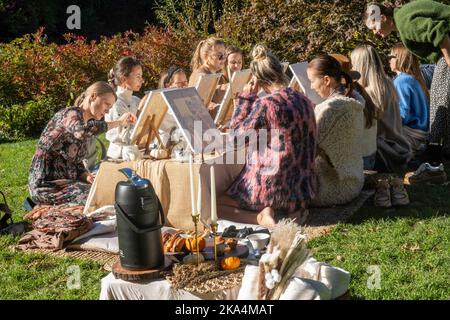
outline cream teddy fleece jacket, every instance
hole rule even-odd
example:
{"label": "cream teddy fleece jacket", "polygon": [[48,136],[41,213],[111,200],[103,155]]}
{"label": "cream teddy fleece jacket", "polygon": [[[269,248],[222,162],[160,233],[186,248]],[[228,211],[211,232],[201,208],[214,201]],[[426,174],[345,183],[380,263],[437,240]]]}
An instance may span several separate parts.
{"label": "cream teddy fleece jacket", "polygon": [[315,113],[318,130],[318,156],[316,157],[315,166],[319,179],[319,184],[318,193],[311,203],[312,206],[329,206],[347,203],[360,194],[364,183],[362,152],[362,139],[364,124],[363,106],[359,102],[352,98],[348,98],[341,95],[337,95],[328,99],[315,107]]}

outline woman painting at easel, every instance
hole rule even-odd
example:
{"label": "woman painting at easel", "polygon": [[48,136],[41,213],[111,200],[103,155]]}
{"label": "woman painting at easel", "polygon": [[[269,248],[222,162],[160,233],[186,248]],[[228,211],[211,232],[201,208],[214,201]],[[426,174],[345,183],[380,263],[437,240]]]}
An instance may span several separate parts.
{"label": "woman painting at easel", "polygon": [[[167,110],[163,119],[158,129],[158,137],[154,139],[150,145],[151,152],[150,153],[151,156],[158,159],[167,158],[170,156],[169,152],[176,143],[182,141],[182,134],[177,129],[177,125],[175,119],[171,110]],[[161,73],[158,89],[157,91],[164,89],[181,89],[189,87],[186,73],[184,69],[176,65],[171,65],[169,68]],[[148,102],[150,96],[149,92],[140,102],[138,116]],[[151,106],[156,112],[161,106],[156,104]],[[182,149],[186,147],[183,141],[177,147]]]}
{"label": "woman painting at easel", "polygon": [[[137,96],[133,96],[133,92],[139,91],[144,81],[142,74],[143,73],[141,64],[139,60],[133,57],[125,57],[118,61],[114,67],[110,72],[108,76],[110,84],[116,89],[117,101],[105,117],[105,121],[116,121],[123,113],[130,112],[136,115],[137,113],[140,100]],[[127,151],[133,151],[126,148],[124,148],[130,144],[128,140],[132,127],[130,126],[125,126],[112,129],[107,132],[106,137],[110,142],[107,154],[110,158],[115,159],[124,158]]]}
{"label": "woman painting at easel", "polygon": [[[227,191],[227,195],[218,199],[220,218],[228,220],[271,227],[275,225],[277,219],[288,216],[295,219],[300,224],[304,222],[307,215],[306,202],[315,195],[316,183],[316,176],[313,169],[316,150],[316,125],[312,103],[303,95],[292,89],[287,87],[288,81],[283,71],[283,67],[277,58],[263,46],[257,45],[252,52],[253,60],[250,65],[253,78],[240,95],[230,125],[230,129],[234,129],[237,137],[251,130],[256,130],[257,134],[267,129],[267,135],[271,137],[270,147],[259,144],[259,149],[267,148],[263,150],[249,151],[245,167]],[[262,88],[268,95],[259,99],[257,94]]]}
{"label": "woman painting at easel", "polygon": [[116,101],[116,95],[113,89],[105,82],[96,82],[87,88],[75,101],[75,106],[63,109],[55,114],[42,133],[38,143],[36,152],[33,158],[29,176],[29,190],[33,201],[37,204],[46,204],[57,205],[67,203],[85,204],[94,178],[85,168],[82,161],[86,153],[86,141],[90,137],[120,126],[130,125],[137,120],[132,113],[125,113],[114,122],[106,122],[102,119]]}
{"label": "woman painting at easel", "polygon": [[[213,37],[202,41],[198,44],[191,62],[192,73],[189,79],[189,86],[195,86],[199,78],[203,75],[219,73],[223,70],[226,58],[226,51],[225,43],[221,40]],[[213,118],[223,97],[227,85],[219,85],[213,98],[211,103],[207,106]]]}
{"label": "woman painting at easel", "polygon": [[[183,141],[176,147],[182,151],[186,148],[186,144],[181,133],[177,128],[177,125],[175,119],[171,110],[168,110],[164,117],[159,129],[159,133],[162,141],[165,146],[170,147],[176,143]],[[163,73],[159,84],[159,89],[170,88],[179,88],[179,89],[188,87],[188,82],[186,73],[183,68],[175,65],[171,65],[166,72]]]}

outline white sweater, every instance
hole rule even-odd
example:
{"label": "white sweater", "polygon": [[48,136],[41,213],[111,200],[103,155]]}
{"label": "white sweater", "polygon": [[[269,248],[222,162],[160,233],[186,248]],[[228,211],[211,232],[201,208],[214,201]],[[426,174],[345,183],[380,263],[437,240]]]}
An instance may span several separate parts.
{"label": "white sweater", "polygon": [[347,203],[359,195],[362,189],[364,181],[362,153],[361,150],[361,137],[363,130],[363,122],[364,118],[362,105],[354,99],[339,95],[334,97],[330,98],[316,106],[314,110],[318,129],[318,154],[315,162],[315,166],[319,179],[319,189],[315,197],[311,202],[312,206],[322,207],[323,206],[330,206]]}
{"label": "white sweater", "polygon": [[[140,99],[137,97],[132,95],[132,91],[120,86],[116,89],[117,99],[113,106],[105,117],[105,122],[116,121],[124,114],[128,112],[131,112],[136,115],[138,110]],[[106,137],[109,142],[109,147],[107,152],[107,156],[114,159],[122,158],[122,150],[124,146],[129,145],[129,138],[134,126],[133,124],[128,126],[121,126],[111,129],[106,133]]]}

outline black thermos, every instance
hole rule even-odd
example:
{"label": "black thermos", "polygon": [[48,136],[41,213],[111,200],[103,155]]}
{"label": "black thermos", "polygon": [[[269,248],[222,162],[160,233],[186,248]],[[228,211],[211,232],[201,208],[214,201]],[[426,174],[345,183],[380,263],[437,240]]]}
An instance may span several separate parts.
{"label": "black thermos", "polygon": [[121,266],[125,269],[132,270],[146,270],[163,266],[164,262],[164,257],[161,233],[161,228],[164,223],[164,214],[159,200],[150,181],[137,176],[131,169],[127,168],[118,170],[128,176],[128,181],[122,181],[117,183],[115,191],[115,206],[117,218],[117,225]]}

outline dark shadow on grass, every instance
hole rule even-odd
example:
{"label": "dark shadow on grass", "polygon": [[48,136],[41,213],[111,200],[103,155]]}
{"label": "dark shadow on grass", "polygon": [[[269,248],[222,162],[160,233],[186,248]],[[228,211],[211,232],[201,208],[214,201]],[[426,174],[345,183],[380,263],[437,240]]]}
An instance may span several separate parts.
{"label": "dark shadow on grass", "polygon": [[[314,228],[332,226],[341,223],[361,224],[368,220],[375,219],[386,219],[395,220],[405,218],[413,218],[424,219],[450,215],[450,183],[447,185],[433,185],[429,184],[410,186],[406,187],[411,202],[408,206],[402,207],[381,208],[373,206],[373,195],[369,196],[361,196],[356,199],[347,205],[330,208],[311,208],[309,217],[307,221],[307,226]],[[450,169],[450,163],[445,167]]]}
{"label": "dark shadow on grass", "polygon": [[347,223],[356,224],[360,224],[371,219],[388,219],[393,221],[404,218],[409,218],[426,219],[450,215],[450,185],[421,185],[419,186],[408,186],[406,187],[411,203],[407,206],[401,207],[381,208],[373,206],[373,199],[369,199],[362,208],[358,210],[355,214],[346,221]]}
{"label": "dark shadow on grass", "polygon": [[[411,204],[405,207],[395,207],[384,209],[374,207],[372,199],[369,199],[361,209],[347,221],[348,223],[359,224],[370,219],[384,219],[397,220],[403,218],[408,218],[427,219],[437,217],[450,216],[450,181],[441,185],[425,184],[406,186]],[[450,177],[450,162],[446,161],[444,165],[448,177]]]}
{"label": "dark shadow on grass", "polygon": [[327,208],[309,208],[310,214],[305,224],[309,227],[320,227],[336,225],[337,223],[345,221],[351,217],[363,206],[367,199],[371,197],[374,191],[364,191],[355,199],[350,203],[346,205],[338,206]]}

